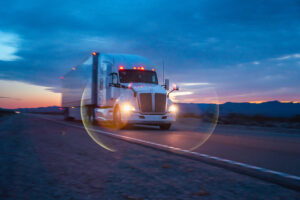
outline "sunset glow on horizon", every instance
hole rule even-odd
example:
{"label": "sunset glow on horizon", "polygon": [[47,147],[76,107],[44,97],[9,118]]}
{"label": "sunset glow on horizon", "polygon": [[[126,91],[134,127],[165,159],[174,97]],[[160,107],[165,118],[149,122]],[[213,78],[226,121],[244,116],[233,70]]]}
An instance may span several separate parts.
{"label": "sunset glow on horizon", "polygon": [[15,109],[18,108],[33,108],[40,107],[57,106],[61,106],[61,94],[50,91],[48,87],[45,87],[26,83],[17,81],[0,80],[0,89],[1,93],[0,100],[0,107],[3,108]]}
{"label": "sunset glow on horizon", "polygon": [[[0,80],[0,88],[1,92],[0,101],[0,108],[16,109],[17,108],[32,108],[54,106],[61,106],[61,93],[56,93],[49,90],[50,88],[17,81]],[[282,103],[300,103],[300,102],[292,99],[285,100],[280,98],[278,99],[274,98],[270,98],[261,100],[255,100],[255,98],[250,95],[246,98],[244,97],[242,98],[238,95],[230,97],[224,96],[217,96],[217,93],[213,90],[209,93],[207,92],[201,95],[201,88],[199,92],[194,92],[198,90],[188,91],[184,87],[182,91],[176,91],[170,94],[170,98],[177,103],[200,103],[223,104],[227,102],[242,103],[247,103],[259,104],[270,101],[278,101]],[[250,100],[245,100],[248,98]]]}

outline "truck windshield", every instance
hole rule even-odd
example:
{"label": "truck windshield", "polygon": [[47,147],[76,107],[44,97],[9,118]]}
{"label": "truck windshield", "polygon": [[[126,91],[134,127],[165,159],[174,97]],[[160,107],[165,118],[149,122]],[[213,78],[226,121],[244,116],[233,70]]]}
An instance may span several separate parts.
{"label": "truck windshield", "polygon": [[156,72],[152,71],[131,70],[126,70],[126,69],[124,70],[119,70],[119,74],[120,82],[123,83],[132,83],[130,82],[137,83],[147,83],[158,84],[158,82]]}

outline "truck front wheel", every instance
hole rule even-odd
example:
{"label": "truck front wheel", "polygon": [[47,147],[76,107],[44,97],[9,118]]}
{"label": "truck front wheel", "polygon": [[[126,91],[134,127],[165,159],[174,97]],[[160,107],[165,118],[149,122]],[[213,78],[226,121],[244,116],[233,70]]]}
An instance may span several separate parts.
{"label": "truck front wheel", "polygon": [[171,124],[161,124],[160,127],[161,130],[169,130],[171,126]]}
{"label": "truck front wheel", "polygon": [[115,128],[118,129],[122,129],[124,125],[123,124],[121,118],[121,113],[119,108],[118,106],[114,109],[113,118],[113,123]]}

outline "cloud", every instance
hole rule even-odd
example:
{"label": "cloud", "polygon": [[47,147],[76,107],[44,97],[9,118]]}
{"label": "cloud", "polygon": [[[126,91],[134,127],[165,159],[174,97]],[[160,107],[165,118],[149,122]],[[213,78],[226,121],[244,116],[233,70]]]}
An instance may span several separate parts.
{"label": "cloud", "polygon": [[275,58],[275,60],[288,60],[289,59],[300,58],[300,53],[295,53],[297,54],[292,54],[279,57]]}
{"label": "cloud", "polygon": [[4,99],[17,100],[22,100],[19,98],[15,98],[3,96],[0,96],[0,99]]}
{"label": "cloud", "polygon": [[17,53],[20,40],[19,36],[13,33],[9,33],[3,32],[0,31],[0,60],[5,61],[14,61],[20,59],[20,57],[14,54],[16,54]]}
{"label": "cloud", "polygon": [[212,85],[210,83],[202,82],[188,83],[187,83],[183,82],[185,83],[180,83],[180,85],[187,86],[203,86]]}
{"label": "cloud", "polygon": [[[277,0],[271,2],[230,0],[225,2],[219,1],[171,1],[164,0],[142,1],[92,1],[88,3],[81,1],[51,1],[46,4],[36,0],[20,1],[5,1],[0,8],[1,16],[4,20],[0,20],[0,30],[12,37],[11,43],[4,43],[10,48],[5,48],[6,59],[0,59],[0,79],[16,80],[49,87],[53,91],[59,92],[61,82],[59,78],[73,67],[79,64],[94,50],[105,53],[125,53],[142,55],[151,59],[159,68],[163,59],[166,65],[166,74],[175,81],[180,83],[195,84],[211,83],[222,93],[240,93],[246,90],[250,91],[254,90],[265,91],[282,85],[296,89],[300,82],[296,75],[300,73],[299,64],[294,58],[298,58],[300,43],[299,37],[300,17],[299,6],[296,1],[281,1]],[[275,77],[278,73],[291,79],[285,82],[280,79],[269,78],[267,82],[263,77]],[[285,59],[266,61],[270,58],[281,58]],[[282,66],[278,66],[278,61],[282,61]]]}

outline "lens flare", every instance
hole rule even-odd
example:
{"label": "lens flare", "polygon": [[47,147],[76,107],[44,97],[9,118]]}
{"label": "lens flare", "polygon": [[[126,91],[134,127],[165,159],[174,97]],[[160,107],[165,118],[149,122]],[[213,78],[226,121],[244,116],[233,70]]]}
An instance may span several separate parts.
{"label": "lens flare", "polygon": [[84,101],[86,94],[86,88],[85,88],[82,95],[81,102],[81,106],[80,111],[82,122],[86,131],[90,137],[91,137],[93,141],[103,148],[110,151],[115,152],[116,150],[110,147],[101,140],[100,135],[95,132],[94,129],[93,125],[90,118],[88,107],[84,105]]}
{"label": "lens flare", "polygon": [[[170,97],[173,103],[169,108],[169,112],[174,111],[176,112],[176,122],[172,124],[173,129],[171,129],[171,133],[166,136],[167,145],[174,147],[188,150],[192,151],[200,147],[210,138],[214,131],[218,122],[219,112],[218,96],[213,86],[211,85],[190,85],[182,85],[180,91],[175,91],[171,93]],[[176,105],[176,108],[171,106]]]}
{"label": "lens flare", "polygon": [[[104,134],[96,132],[96,129],[106,132],[109,135],[125,135],[128,139],[132,138],[165,145],[192,151],[202,146],[212,135],[217,125],[219,114],[219,103],[217,93],[212,85],[192,85],[187,84],[180,87],[180,91],[174,91],[170,96],[170,100],[166,100],[166,113],[155,115],[144,113],[140,113],[139,100],[139,93],[136,97],[137,105],[129,101],[124,102],[120,101],[116,101],[116,107],[105,110],[98,108],[91,110],[91,107],[85,106],[85,103],[88,98],[88,89],[84,88],[82,95],[80,112],[83,124],[86,131],[93,141],[103,148],[112,152],[116,151],[117,146],[114,146],[114,142]],[[130,121],[131,117],[135,117],[134,120],[147,120],[153,123],[151,125],[147,124],[135,125]],[[176,121],[172,122],[170,130],[168,123],[158,124],[164,120],[166,121],[171,117],[175,117]],[[152,100],[152,108],[156,110],[156,101],[154,97]],[[97,118],[98,127],[92,123],[93,117]],[[159,131],[156,137],[152,137],[154,131]],[[148,120],[153,118],[154,121]],[[126,130],[118,130],[126,128]],[[155,139],[159,138],[159,142]]]}

